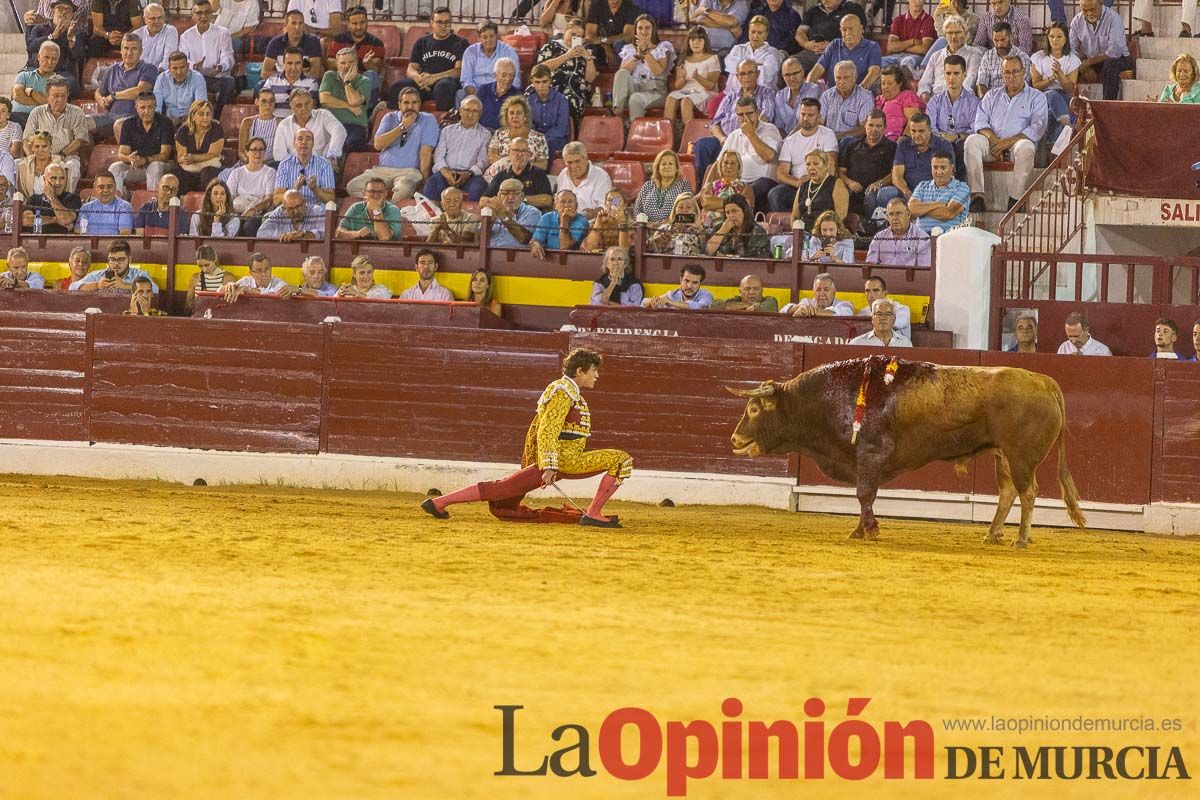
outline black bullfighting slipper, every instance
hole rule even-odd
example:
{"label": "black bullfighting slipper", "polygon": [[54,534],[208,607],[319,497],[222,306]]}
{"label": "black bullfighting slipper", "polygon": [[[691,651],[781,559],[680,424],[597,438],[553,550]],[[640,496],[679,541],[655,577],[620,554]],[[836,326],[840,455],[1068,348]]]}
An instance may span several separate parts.
{"label": "black bullfighting slipper", "polygon": [[431,497],[422,502],[421,509],[430,515],[438,519],[449,519],[450,515],[446,511],[437,509]]}
{"label": "black bullfighting slipper", "polygon": [[607,520],[601,520],[585,515],[580,518],[580,525],[585,526],[607,528],[622,528],[617,517],[611,517]]}

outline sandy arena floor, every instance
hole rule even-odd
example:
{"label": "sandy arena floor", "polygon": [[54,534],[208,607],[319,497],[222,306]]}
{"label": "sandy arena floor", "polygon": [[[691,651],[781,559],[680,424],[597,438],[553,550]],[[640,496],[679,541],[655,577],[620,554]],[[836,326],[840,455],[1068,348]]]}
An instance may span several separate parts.
{"label": "sandy arena floor", "polygon": [[[666,720],[723,720],[721,700],[736,695],[747,708],[741,719],[804,721],[802,702],[813,695],[828,701],[827,730],[844,719],[846,697],[873,697],[864,720],[925,720],[934,725],[939,756],[936,781],[757,781],[693,780],[688,797],[1183,797],[1195,789],[1190,782],[945,781],[944,746],[1031,744],[1180,745],[1193,776],[1200,772],[1197,622],[1200,617],[1200,540],[1038,529],[1029,552],[983,546],[983,526],[884,521],[881,542],[847,542],[851,520],[729,507],[662,508],[615,503],[628,527],[620,532],[495,523],[481,506],[460,508],[448,524],[426,518],[413,495],[177,486],[3,476],[0,484],[0,798],[437,798],[658,798],[666,796],[664,770],[645,780],[492,777],[501,764],[500,704],[519,704],[516,760],[525,769],[556,748],[548,733],[559,724],[578,723],[592,731],[592,767],[601,768],[595,741],[605,714],[623,706],[641,706]],[[944,717],[1181,717],[1184,730],[1174,733],[1066,734],[947,733]]]}

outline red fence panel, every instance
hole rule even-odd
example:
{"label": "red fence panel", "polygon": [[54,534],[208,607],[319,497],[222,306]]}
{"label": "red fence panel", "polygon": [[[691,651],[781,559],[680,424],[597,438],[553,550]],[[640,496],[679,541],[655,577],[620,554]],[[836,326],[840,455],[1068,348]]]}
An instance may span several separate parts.
{"label": "red fence panel", "polygon": [[1152,500],[1172,502],[1200,502],[1200,382],[1200,369],[1197,364],[1166,361],[1154,361],[1156,407],[1152,491]]}
{"label": "red fence panel", "polygon": [[84,316],[80,314],[3,311],[0,315],[0,437],[23,439],[82,440],[87,438],[84,417],[84,390],[88,359]]}

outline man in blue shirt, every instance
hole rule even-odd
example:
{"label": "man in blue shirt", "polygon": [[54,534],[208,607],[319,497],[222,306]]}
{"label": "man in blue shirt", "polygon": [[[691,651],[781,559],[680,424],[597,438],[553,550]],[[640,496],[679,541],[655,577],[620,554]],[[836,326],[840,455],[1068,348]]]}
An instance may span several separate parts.
{"label": "man in blue shirt", "polygon": [[985,96],[976,112],[975,127],[977,132],[968,137],[964,144],[964,157],[971,194],[971,211],[984,211],[984,162],[998,160],[1009,154],[1013,164],[1008,207],[1013,207],[1032,181],[1037,144],[1043,138],[1048,122],[1048,108],[1045,94],[1026,84],[1023,62],[1015,55],[1004,59],[1002,66],[1003,87],[991,90]]}
{"label": "man in blue shirt", "polygon": [[569,104],[565,96],[550,86],[552,74],[546,64],[537,64],[531,70],[531,85],[525,93],[531,108],[531,124],[533,128],[544,135],[548,143],[549,157],[551,163],[558,157],[570,137]]}
{"label": "man in blue shirt", "polygon": [[326,265],[322,257],[314,255],[305,258],[301,266],[302,282],[296,289],[293,295],[299,295],[325,297],[336,295],[338,287],[327,281],[327,272]]}
{"label": "man in blue shirt", "polygon": [[521,91],[515,84],[517,72],[517,61],[506,58],[499,58],[493,66],[493,82],[480,86],[476,94],[482,105],[481,125],[494,131],[500,127],[499,114],[504,101],[513,96],[521,96]]}
{"label": "man in blue shirt", "polygon": [[158,76],[157,68],[141,60],[142,41],[136,34],[128,33],[123,36],[121,43],[121,62],[112,66],[104,75],[95,94],[97,106],[105,111],[92,117],[96,125],[95,136],[98,140],[110,138],[114,121],[135,114],[135,101],[138,95],[152,91]]}
{"label": "man in blue shirt", "polygon": [[7,270],[0,274],[0,289],[45,289],[44,279],[39,273],[29,271],[29,256],[24,247],[15,247],[8,251],[6,260]]}
{"label": "man in blue shirt", "polygon": [[670,308],[686,310],[705,309],[712,307],[714,299],[710,291],[700,287],[706,276],[704,268],[698,264],[685,264],[680,270],[680,287],[665,294],[643,300],[643,307],[659,309]]}
{"label": "man in blue shirt", "polygon": [[151,280],[154,294],[158,294],[159,288],[144,270],[131,266],[131,248],[127,241],[118,239],[109,244],[107,255],[108,267],[91,271],[82,278],[70,284],[69,290],[88,292],[103,291],[132,293],[134,281],[140,278]]}
{"label": "man in blue shirt", "polygon": [[921,229],[928,233],[937,227],[947,230],[966,222],[970,200],[970,192],[965,182],[953,178],[954,166],[953,157],[948,154],[936,154],[932,160],[932,179],[921,183],[916,187],[908,204],[909,209]]}
{"label": "man in blue shirt", "polygon": [[825,49],[817,63],[809,73],[807,80],[814,83],[827,73],[832,73],[833,67],[841,61],[848,60],[853,62],[860,77],[859,85],[868,90],[873,90],[880,77],[882,58],[879,44],[863,37],[863,25],[857,16],[848,15],[841,18],[840,27],[842,37],[831,42]]}
{"label": "man in blue shirt", "polygon": [[273,201],[282,204],[284,193],[290,190],[298,190],[303,196],[306,202],[312,204],[322,204],[333,200],[335,193],[335,180],[332,163],[314,152],[315,138],[312,132],[305,128],[298,128],[294,136],[293,145],[295,153],[281,161],[277,170]]}
{"label": "man in blue shirt", "polygon": [[555,210],[543,214],[534,233],[530,245],[532,254],[539,259],[546,259],[546,250],[576,250],[590,228],[586,217],[578,212],[577,198],[571,190],[561,190],[555,196]]}
{"label": "man in blue shirt", "polygon": [[931,161],[935,154],[944,153],[953,156],[953,146],[943,139],[932,136],[930,118],[923,112],[918,112],[909,121],[909,136],[899,139],[892,169],[892,185],[882,187],[877,194],[877,206],[886,206],[891,199],[900,197],[906,202],[912,195],[912,188],[932,177]]}
{"label": "man in blue shirt", "polygon": [[495,247],[527,248],[542,216],[538,209],[524,202],[523,186],[520,180],[511,177],[501,183],[497,199],[487,204],[494,210],[494,220],[491,226],[491,235],[490,246]]}
{"label": "man in blue shirt", "polygon": [[207,99],[207,90],[203,76],[191,69],[186,54],[177,50],[168,56],[168,69],[157,77],[153,91],[158,101],[158,110],[176,126],[185,119],[192,103],[198,100]]}
{"label": "man in blue shirt", "polygon": [[431,173],[434,153],[440,133],[437,121],[431,114],[420,111],[420,92],[411,86],[400,91],[398,102],[399,110],[387,112],[373,140],[374,148],[380,152],[379,164],[350,180],[347,185],[348,195],[362,198],[367,180],[373,177],[382,178],[392,189],[393,202],[411,198]]}
{"label": "man in blue shirt", "polygon": [[93,185],[95,196],[82,205],[77,218],[77,229],[79,233],[95,236],[131,235],[134,229],[133,210],[130,203],[116,196],[116,186],[114,177],[108,172],[101,172],[94,178]]}

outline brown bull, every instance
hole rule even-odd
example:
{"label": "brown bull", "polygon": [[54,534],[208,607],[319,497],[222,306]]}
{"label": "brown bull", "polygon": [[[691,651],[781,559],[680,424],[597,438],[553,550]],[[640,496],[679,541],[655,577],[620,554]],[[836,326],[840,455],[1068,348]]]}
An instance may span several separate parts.
{"label": "brown bull", "polygon": [[[879,528],[872,508],[879,486],[900,474],[938,460],[954,462],[959,469],[969,457],[989,451],[995,453],[999,503],[985,543],[1000,543],[1003,524],[1016,497],[1021,498],[1021,523],[1015,547],[1026,547],[1037,490],[1036,469],[1057,440],[1059,484],[1071,520],[1082,528],[1086,523],[1066,461],[1064,397],[1055,379],[1019,368],[950,367],[921,362],[897,361],[893,380],[888,378],[889,357],[877,356],[829,364],[810,370],[781,385],[769,380],[753,390],[728,390],[749,400],[731,440],[735,454],[750,455],[796,452],[812,459],[829,478],[855,485],[861,510],[859,523],[851,538],[875,539]],[[859,388],[864,388],[860,431],[853,431]]]}

